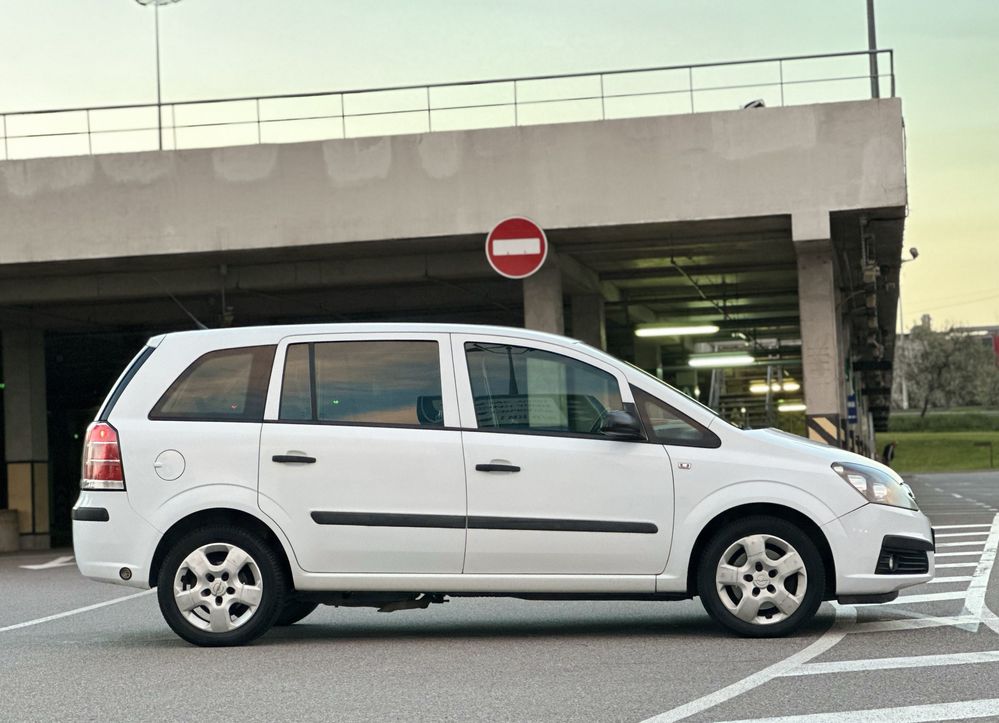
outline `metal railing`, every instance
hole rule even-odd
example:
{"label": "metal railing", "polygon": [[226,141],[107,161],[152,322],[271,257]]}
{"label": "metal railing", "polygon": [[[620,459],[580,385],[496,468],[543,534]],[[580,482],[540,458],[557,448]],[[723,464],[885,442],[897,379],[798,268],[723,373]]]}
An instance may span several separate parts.
{"label": "metal railing", "polygon": [[[766,105],[779,106],[866,98],[887,82],[891,98],[895,96],[894,51],[886,49],[543,76],[310,93],[8,112],[0,112],[0,160],[38,157],[290,142],[595,120],[738,109],[748,101],[763,100]],[[888,59],[888,72],[872,75],[870,58]]]}

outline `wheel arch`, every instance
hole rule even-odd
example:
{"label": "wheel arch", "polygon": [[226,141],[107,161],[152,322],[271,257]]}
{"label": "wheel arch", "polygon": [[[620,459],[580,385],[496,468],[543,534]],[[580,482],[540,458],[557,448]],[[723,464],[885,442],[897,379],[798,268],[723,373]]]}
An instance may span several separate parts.
{"label": "wheel arch", "polygon": [[197,511],[182,518],[173,523],[162,536],[154,552],[149,568],[149,583],[151,588],[156,587],[159,574],[163,561],[175,543],[184,536],[194,530],[213,525],[227,525],[241,528],[255,534],[276,553],[289,584],[293,584],[293,573],[288,555],[282,542],[269,525],[259,518],[245,511],[223,507],[215,507]]}
{"label": "wheel arch", "polygon": [[772,503],[750,503],[733,507],[718,514],[706,524],[698,535],[692,548],[688,562],[686,583],[688,592],[696,594],[697,585],[696,581],[698,565],[704,549],[713,536],[731,522],[750,516],[766,515],[779,518],[797,526],[811,538],[816,545],[822,558],[825,570],[825,586],[824,599],[834,599],[836,592],[836,577],[835,562],[830,545],[823,531],[810,517],[799,511],[783,505]]}

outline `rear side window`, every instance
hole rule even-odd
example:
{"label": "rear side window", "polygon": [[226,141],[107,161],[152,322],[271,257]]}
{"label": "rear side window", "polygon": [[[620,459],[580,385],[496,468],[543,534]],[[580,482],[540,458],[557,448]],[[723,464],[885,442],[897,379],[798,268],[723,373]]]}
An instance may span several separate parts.
{"label": "rear side window", "polygon": [[434,341],[349,341],[289,345],[286,356],[279,416],[279,420],[328,423],[442,427],[443,423],[441,375],[438,344]]}
{"label": "rear side window", "polygon": [[170,386],[150,412],[149,418],[155,420],[234,421],[262,421],[271,367],[275,350],[275,346],[258,346],[218,350],[204,354],[189,366]]}

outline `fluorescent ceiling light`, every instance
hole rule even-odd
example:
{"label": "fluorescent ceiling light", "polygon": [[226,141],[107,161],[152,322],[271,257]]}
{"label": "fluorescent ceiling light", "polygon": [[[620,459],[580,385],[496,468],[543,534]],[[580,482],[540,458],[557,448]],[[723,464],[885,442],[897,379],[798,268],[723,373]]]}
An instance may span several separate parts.
{"label": "fluorescent ceiling light", "polygon": [[641,326],[635,329],[635,335],[638,337],[690,336],[697,335],[708,335],[717,333],[719,329],[718,325],[708,324],[706,325],[678,326],[656,325]]}
{"label": "fluorescent ceiling light", "polygon": [[794,403],[783,403],[778,405],[778,411],[783,413],[798,412],[806,411],[806,406],[804,403],[796,402]]}
{"label": "fluorescent ceiling light", "polygon": [[[769,386],[770,392],[794,392],[799,391],[801,387],[798,382],[789,380],[782,383],[778,382],[772,382]],[[749,391],[754,394],[765,394],[768,390],[768,386],[766,382],[754,382],[749,386]]]}
{"label": "fluorescent ceiling light", "polygon": [[743,366],[752,364],[756,361],[751,355],[744,353],[721,353],[717,354],[710,354],[691,356],[689,360],[689,366],[697,368],[717,368]]}

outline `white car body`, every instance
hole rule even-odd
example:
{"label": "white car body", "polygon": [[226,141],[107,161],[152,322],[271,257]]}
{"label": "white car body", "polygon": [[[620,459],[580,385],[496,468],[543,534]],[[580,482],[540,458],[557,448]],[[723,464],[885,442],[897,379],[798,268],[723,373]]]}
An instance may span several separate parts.
{"label": "white car body", "polygon": [[[125,491],[83,490],[74,509],[73,536],[78,567],[88,578],[146,589],[155,585],[165,538],[192,516],[226,509],[254,519],[278,540],[295,591],[394,591],[462,593],[692,596],[691,575],[701,534],[722,516],[763,510],[800,521],[827,551],[835,569],[824,597],[865,602],[933,578],[933,552],[925,574],[874,574],[883,540],[888,535],[912,538],[933,548],[930,521],[920,511],[871,503],[830,469],[833,463],[856,463],[899,479],[891,469],[858,455],[772,430],[741,431],[678,392],[605,353],[571,339],[519,329],[447,325],[355,324],[242,328],[174,333],[150,339],[143,363],[119,380],[99,416],[119,433]],[[551,352],[613,375],[625,406],[635,404],[634,389],[642,390],[712,432],[720,444],[715,448],[566,435],[504,433],[479,429],[464,353],[466,342],[513,345]],[[443,425],[434,428],[281,422],[279,408],[287,350],[292,343],[418,339],[438,343]],[[168,388],[198,357],[212,350],[275,345],[262,421],[174,421],[150,418],[150,411]],[[607,530],[505,528],[510,520],[599,521]],[[277,455],[310,455],[315,464],[281,464],[272,460]],[[477,471],[477,464],[519,465],[520,473]],[[77,519],[79,510],[107,510],[107,521]],[[352,515],[377,515],[377,524],[349,524]],[[417,526],[392,526],[396,514]],[[317,525],[316,512],[335,522]]]}

